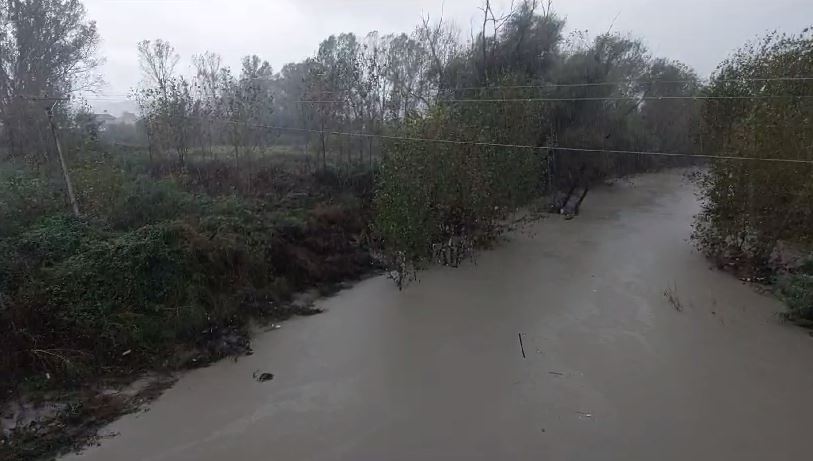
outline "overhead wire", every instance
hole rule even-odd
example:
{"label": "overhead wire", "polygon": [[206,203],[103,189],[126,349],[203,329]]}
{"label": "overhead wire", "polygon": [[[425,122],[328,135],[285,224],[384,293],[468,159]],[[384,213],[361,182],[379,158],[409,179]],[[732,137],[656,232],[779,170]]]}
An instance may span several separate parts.
{"label": "overhead wire", "polygon": [[251,123],[213,117],[186,117],[190,119],[200,119],[252,127],[283,131],[302,132],[342,136],[366,138],[373,138],[397,141],[428,142],[442,144],[467,145],[487,147],[511,148],[544,151],[558,151],[592,153],[606,153],[628,155],[671,157],[749,161],[761,161],[778,163],[801,164],[813,165],[813,160],[742,156],[683,153],[611,149],[588,148],[561,146],[537,146],[521,144],[488,142],[482,141],[458,140],[389,135],[361,132],[347,132],[331,130],[322,130]]}
{"label": "overhead wire", "polygon": [[[492,142],[399,136],[360,132],[325,131],[312,129],[259,124],[209,117],[188,117],[239,125],[283,131],[321,133],[337,136],[372,138],[400,141],[427,142],[446,144],[466,145],[536,150],[633,155],[712,159],[802,164],[813,164],[813,160],[724,155],[629,150],[588,148],[561,146],[538,146],[508,143],[496,143]],[[623,100],[668,100],[767,99],[792,98],[805,99],[813,98],[813,95],[765,95],[743,96],[701,96],[681,96],[635,97],[631,96],[566,98],[515,98],[493,99],[439,99],[443,102],[458,102],[463,103],[486,102],[490,103],[507,102],[545,102]],[[342,100],[299,100],[300,103],[326,104],[347,102]],[[780,80],[813,80],[813,77],[785,77],[787,78],[751,79],[755,81]],[[112,98],[82,98],[86,100],[112,100]]]}
{"label": "overhead wire", "polygon": [[[570,88],[585,87],[608,86],[630,84],[636,83],[641,84],[683,84],[687,83],[692,84],[697,84],[702,82],[700,80],[686,79],[633,79],[631,80],[623,80],[594,82],[566,83],[544,82],[537,84],[510,85],[476,86],[449,88],[450,91],[474,90],[511,89],[533,89],[556,88]],[[715,79],[716,82],[735,83],[749,83],[760,82],[781,81],[785,82],[792,81],[813,81],[813,76],[799,76],[797,77],[789,76],[784,77],[745,78],[739,79]]]}
{"label": "overhead wire", "polygon": [[[593,82],[567,83],[544,82],[536,84],[508,85],[478,86],[444,88],[439,91],[465,91],[482,90],[489,91],[494,90],[517,89],[573,88],[622,85],[635,83],[642,84],[669,84],[702,83],[698,80],[686,79],[634,79],[632,80],[624,80]],[[743,78],[739,79],[716,79],[717,82],[734,83],[741,83],[770,82],[775,81],[786,82],[813,81],[813,76],[788,76],[782,77]],[[106,100],[110,98],[119,96],[129,98],[131,94],[107,94],[100,97],[82,98],[88,100]],[[347,93],[353,91],[352,89],[333,90],[317,91],[321,94],[334,94]],[[247,80],[270,80],[269,77],[264,76],[248,77]]]}
{"label": "overhead wire", "polygon": [[[473,103],[508,103],[531,102],[565,102],[588,101],[614,101],[625,100],[638,101],[661,100],[737,100],[770,99],[813,99],[813,95],[758,95],[748,96],[744,95],[738,96],[710,96],[699,95],[695,96],[618,96],[596,97],[566,97],[544,98],[446,98],[437,99],[440,102]],[[324,104],[342,104],[348,102],[344,100],[299,100],[298,103]]]}
{"label": "overhead wire", "polygon": [[[698,79],[635,79],[631,80],[623,80],[592,82],[568,83],[544,82],[532,84],[508,85],[475,86],[442,88],[440,91],[494,90],[513,89],[534,89],[557,88],[568,88],[589,87],[623,85],[636,83],[641,84],[699,84],[703,82]],[[747,83],[781,81],[782,82],[805,81],[813,81],[813,76],[788,76],[782,77],[743,78],[739,79],[714,79],[715,82],[736,83]],[[354,90],[348,89],[320,91],[318,93],[327,94],[334,94],[350,92]]]}

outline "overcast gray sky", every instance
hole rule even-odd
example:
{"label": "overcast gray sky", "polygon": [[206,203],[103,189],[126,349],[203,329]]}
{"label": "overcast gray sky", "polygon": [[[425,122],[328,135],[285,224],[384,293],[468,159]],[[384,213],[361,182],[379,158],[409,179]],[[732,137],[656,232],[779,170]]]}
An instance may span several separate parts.
{"label": "overcast gray sky", "polygon": [[[182,57],[178,70],[189,71],[191,55],[208,50],[219,53],[232,68],[239,68],[240,57],[249,54],[257,54],[271,63],[276,71],[284,64],[313,55],[321,40],[334,33],[353,32],[362,35],[374,30],[384,33],[412,31],[422,14],[454,21],[466,38],[479,13],[479,0],[85,0],[89,17],[97,22],[102,39],[101,54],[108,60],[101,70],[106,81],[105,97],[121,99],[140,79],[135,45],[139,40],[160,38],[170,41]],[[813,0],[554,0],[554,9],[567,19],[567,30],[586,30],[593,34],[604,32],[612,25],[614,31],[629,32],[644,39],[653,54],[681,60],[695,68],[702,76],[708,75],[723,58],[746,41],[772,29],[795,33],[813,24]],[[91,101],[99,109],[121,110],[115,101]],[[511,0],[496,0],[497,4],[507,5]]]}

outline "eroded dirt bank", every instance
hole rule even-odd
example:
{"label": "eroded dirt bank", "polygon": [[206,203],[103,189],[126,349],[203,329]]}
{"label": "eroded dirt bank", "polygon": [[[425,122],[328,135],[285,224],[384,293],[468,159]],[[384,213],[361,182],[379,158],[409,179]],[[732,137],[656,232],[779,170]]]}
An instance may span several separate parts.
{"label": "eroded dirt bank", "polygon": [[[565,460],[806,459],[809,455],[809,429],[813,424],[813,339],[805,331],[778,321],[779,302],[714,269],[687,242],[697,202],[679,172],[644,176],[590,193],[577,220],[549,217],[460,269],[438,268],[422,274],[421,282],[400,293],[389,279],[376,277],[319,304],[329,311],[320,316],[296,319],[254,340],[254,355],[189,373],[145,412],[124,417],[105,431],[120,433],[70,460],[301,460],[530,459]],[[272,381],[257,382],[256,371],[274,373]],[[680,309],[663,296],[668,288]]]}

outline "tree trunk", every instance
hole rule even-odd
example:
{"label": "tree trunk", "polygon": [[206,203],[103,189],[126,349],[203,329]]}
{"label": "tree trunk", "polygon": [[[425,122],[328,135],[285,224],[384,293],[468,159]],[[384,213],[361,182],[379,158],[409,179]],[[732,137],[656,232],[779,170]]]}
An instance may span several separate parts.
{"label": "tree trunk", "polygon": [[482,72],[483,84],[486,84],[488,79],[487,68],[487,48],[486,29],[488,18],[488,13],[490,9],[490,1],[486,0],[486,4],[484,8],[484,18],[482,28],[482,34],[481,38],[482,42]]}
{"label": "tree trunk", "polygon": [[326,172],[327,168],[326,167],[326,142],[324,130],[324,124],[320,133],[321,138],[322,156],[322,168],[323,172]]}
{"label": "tree trunk", "polygon": [[52,109],[48,109],[48,117],[51,130],[55,144],[58,156],[66,185],[66,189],[72,208],[73,213],[76,218],[80,217],[80,212],[66,163],[62,151],[57,132],[53,119],[53,113]]}
{"label": "tree trunk", "polygon": [[370,171],[374,170],[373,169],[373,138],[371,137],[367,139],[369,139],[369,163]]}
{"label": "tree trunk", "polygon": [[586,196],[589,190],[589,185],[584,185],[584,190],[574,208],[574,214],[578,215],[580,207]]}
{"label": "tree trunk", "polygon": [[151,165],[153,160],[153,140],[151,124],[149,117],[148,116],[145,127],[147,137],[148,145],[148,159]]}

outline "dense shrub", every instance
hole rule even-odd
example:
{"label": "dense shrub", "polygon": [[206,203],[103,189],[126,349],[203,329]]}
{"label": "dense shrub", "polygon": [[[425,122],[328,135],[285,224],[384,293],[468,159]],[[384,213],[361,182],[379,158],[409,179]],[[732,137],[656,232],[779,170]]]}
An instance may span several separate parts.
{"label": "dense shrub", "polygon": [[[172,362],[180,350],[203,350],[213,358],[235,351],[217,346],[220,337],[242,337],[249,318],[259,316],[286,316],[297,311],[285,305],[295,290],[343,281],[371,270],[371,260],[359,241],[366,228],[369,210],[364,200],[352,194],[325,201],[317,191],[308,202],[223,194],[214,197],[185,191],[178,177],[152,178],[112,159],[102,162],[85,160],[75,170],[84,215],[80,218],[67,215],[58,182],[43,182],[32,176],[14,175],[1,183],[4,189],[2,213],[15,221],[0,232],[0,349],[6,352],[0,360],[0,376],[9,387],[26,376],[49,374],[53,384],[85,377],[120,373]],[[57,194],[59,206],[37,207],[40,199]],[[317,179],[308,183],[319,189]]]}
{"label": "dense shrub", "polygon": [[789,316],[793,319],[805,319],[809,320],[813,319],[813,274],[797,274],[780,279],[779,286],[779,291],[781,296],[786,303],[789,309]]}
{"label": "dense shrub", "polygon": [[64,195],[59,185],[49,175],[38,175],[22,169],[17,169],[12,165],[7,164],[0,171],[0,237],[12,235],[24,228],[44,215],[65,209]]}
{"label": "dense shrub", "polygon": [[[50,266],[40,266],[35,279],[29,280],[14,293],[14,303],[4,314],[5,339],[24,354],[9,365],[44,367],[49,372],[54,365],[81,364],[87,367],[116,364],[124,351],[132,350],[134,362],[145,360],[154,352],[159,359],[162,349],[205,324],[211,307],[206,305],[207,275],[214,273],[214,266],[228,266],[235,257],[228,248],[196,235],[193,230],[180,223],[168,223],[154,226],[146,226],[136,231],[86,243],[83,251],[71,255]],[[63,363],[36,363],[38,345],[63,359]],[[79,355],[71,359],[54,351],[74,351]],[[215,276],[227,276],[222,269]]]}
{"label": "dense shrub", "polygon": [[[739,157],[813,160],[813,100],[801,97],[809,94],[813,87],[809,81],[788,79],[788,76],[810,75],[813,70],[813,32],[806,31],[797,37],[773,34],[740,50],[720,66],[707,91],[709,96],[741,98],[708,101],[703,110],[703,142],[707,153]],[[703,208],[696,221],[694,237],[699,247],[708,254],[735,264],[741,269],[766,276],[779,268],[774,260],[780,250],[779,242],[787,242],[795,247],[811,249],[813,241],[813,166],[806,164],[776,163],[754,160],[712,162],[700,179]],[[801,316],[812,314],[803,304],[809,303],[811,285],[805,275],[789,278],[783,289],[790,307]]]}
{"label": "dense shrub", "polygon": [[37,278],[37,269],[51,266],[80,252],[95,240],[101,238],[103,234],[102,230],[79,219],[66,215],[53,215],[39,221],[16,237],[0,238],[0,291],[9,296],[29,282]]}
{"label": "dense shrub", "polygon": [[[524,150],[443,143],[417,143],[406,141],[393,144],[382,163],[378,178],[375,201],[375,230],[394,267],[404,275],[428,263],[440,247],[454,245],[456,254],[462,254],[465,249],[495,237],[499,219],[505,216],[506,211],[523,204],[540,193],[544,175],[545,157]],[[414,137],[432,137],[438,132],[450,130],[456,124],[451,113],[441,110],[431,116],[416,122],[410,129],[409,134]],[[459,127],[460,132],[466,132],[465,127]]]}
{"label": "dense shrub", "polygon": [[94,225],[89,222],[70,215],[62,215],[58,214],[46,217],[22,233],[18,238],[19,249],[25,253],[31,263],[36,266],[42,265],[50,266],[61,260],[71,257],[85,248],[93,241],[102,238],[103,231],[98,224]]}
{"label": "dense shrub", "polygon": [[105,220],[115,229],[122,230],[132,229],[189,214],[198,212],[208,199],[184,191],[174,178],[151,178],[142,171],[129,171],[123,167],[118,159],[109,158],[81,163],[73,172],[83,214],[95,216]]}

